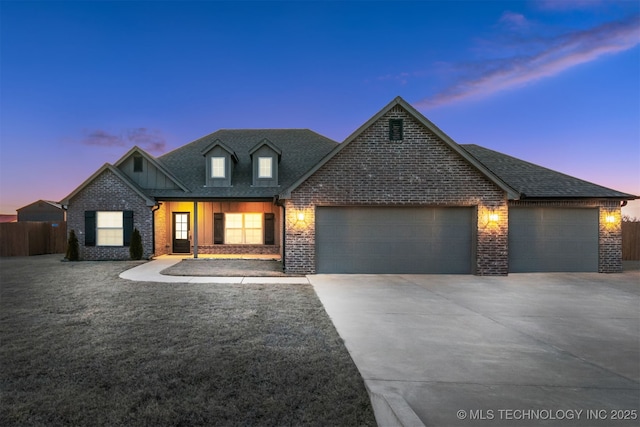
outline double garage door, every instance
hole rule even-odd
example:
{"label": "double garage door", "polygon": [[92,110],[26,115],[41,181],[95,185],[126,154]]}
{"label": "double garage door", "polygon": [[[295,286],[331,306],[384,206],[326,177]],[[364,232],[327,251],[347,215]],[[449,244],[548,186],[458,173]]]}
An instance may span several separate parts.
{"label": "double garage door", "polygon": [[316,270],[320,273],[386,273],[390,274],[407,273],[413,274],[432,273],[468,274],[472,272],[472,254],[473,208],[424,208],[402,207],[318,207],[316,211]]}
{"label": "double garage door", "polygon": [[[355,207],[318,207],[316,211],[316,269],[317,273],[440,274],[473,274],[474,259],[475,223],[474,208]],[[598,271],[598,209],[548,208],[510,208],[509,213],[509,272]]]}

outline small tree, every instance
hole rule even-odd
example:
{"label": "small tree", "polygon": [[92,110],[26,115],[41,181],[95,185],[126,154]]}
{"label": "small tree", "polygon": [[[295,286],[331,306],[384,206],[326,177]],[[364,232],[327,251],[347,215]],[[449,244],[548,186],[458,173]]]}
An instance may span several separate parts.
{"label": "small tree", "polygon": [[79,246],[78,239],[76,235],[74,230],[71,230],[69,234],[68,243],[66,254],[66,259],[70,261],[79,261]]}
{"label": "small tree", "polygon": [[131,260],[138,260],[142,259],[143,253],[143,248],[141,236],[140,232],[135,227],[131,236],[131,240],[129,249],[130,253]]}

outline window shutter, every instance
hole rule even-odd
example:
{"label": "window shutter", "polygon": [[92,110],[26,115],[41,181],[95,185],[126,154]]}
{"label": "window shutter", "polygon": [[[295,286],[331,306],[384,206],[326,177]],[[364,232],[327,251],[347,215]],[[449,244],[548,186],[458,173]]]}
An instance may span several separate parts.
{"label": "window shutter", "polygon": [[131,238],[133,230],[133,211],[123,211],[123,246],[130,246]]}
{"label": "window shutter", "polygon": [[85,211],[85,246],[96,246],[96,211]]}
{"label": "window shutter", "polygon": [[264,213],[264,245],[275,245],[275,215],[272,213]]}
{"label": "window shutter", "polygon": [[224,213],[214,213],[214,244],[224,244]]}

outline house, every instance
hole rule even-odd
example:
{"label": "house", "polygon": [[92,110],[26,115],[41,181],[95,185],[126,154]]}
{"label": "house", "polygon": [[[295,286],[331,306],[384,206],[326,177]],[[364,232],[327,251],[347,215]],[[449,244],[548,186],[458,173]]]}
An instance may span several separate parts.
{"label": "house", "polygon": [[46,200],[39,200],[37,201],[17,209],[17,218],[18,222],[61,222],[65,221],[65,211],[60,203]]}
{"label": "house", "polygon": [[105,164],[60,203],[67,207],[68,229],[77,231],[82,259],[126,259],[132,229],[136,227],[142,234],[145,257],[172,253],[197,254],[271,254],[281,256],[287,273],[437,273],[504,275],[510,272],[555,271],[621,272],[621,205],[637,196],[609,189],[475,145],[459,145],[400,97],[393,100],[340,144],[311,131],[302,129],[220,130],[156,158],[135,146],[114,164]]}

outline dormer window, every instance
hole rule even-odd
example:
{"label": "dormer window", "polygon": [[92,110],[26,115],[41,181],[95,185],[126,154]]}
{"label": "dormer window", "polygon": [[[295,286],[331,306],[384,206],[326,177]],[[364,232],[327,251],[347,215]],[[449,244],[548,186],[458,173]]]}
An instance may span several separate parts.
{"label": "dormer window", "polygon": [[225,178],[226,176],[225,157],[211,157],[211,178]]}
{"label": "dormer window", "polygon": [[273,177],[273,157],[258,157],[258,178],[265,178],[269,179]]}
{"label": "dormer window", "polygon": [[201,152],[206,161],[206,174],[205,187],[232,187],[232,178],[234,174],[234,165],[238,163],[238,158],[235,152],[221,141],[217,139]]}
{"label": "dormer window", "polygon": [[265,138],[252,148],[249,152],[252,163],[252,174],[253,176],[252,185],[260,187],[274,187],[278,186],[278,165],[282,155],[282,151],[270,141]]}

